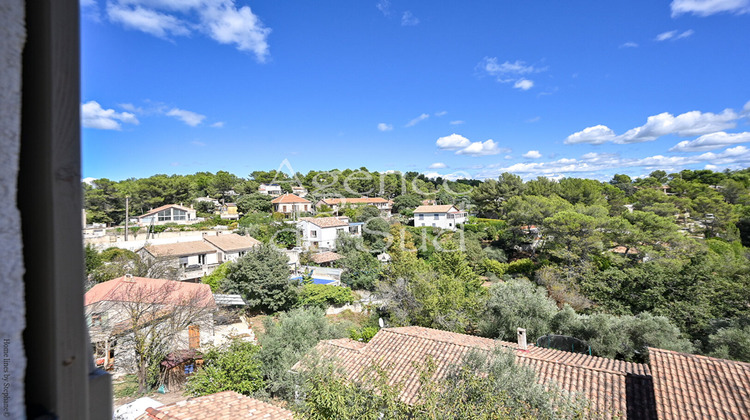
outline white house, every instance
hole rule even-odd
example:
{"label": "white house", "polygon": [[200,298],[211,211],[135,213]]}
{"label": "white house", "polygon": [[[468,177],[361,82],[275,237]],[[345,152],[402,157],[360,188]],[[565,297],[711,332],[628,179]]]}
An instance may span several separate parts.
{"label": "white house", "polygon": [[147,340],[158,340],[167,345],[163,350],[172,351],[202,348],[213,343],[214,329],[213,313],[216,305],[209,285],[182,282],[170,280],[125,276],[97,284],[86,292],[84,299],[85,313],[92,343],[95,348],[97,363],[107,367],[112,365],[116,372],[133,373],[136,367],[133,337],[138,336]]}
{"label": "white house", "polygon": [[352,223],[351,225],[346,217],[323,217],[319,218],[305,217],[298,221],[297,226],[301,233],[303,247],[309,249],[327,249],[331,250],[335,249],[335,245],[336,239],[340,232],[345,232],[354,235],[361,235],[362,224]]}
{"label": "white house", "polygon": [[442,229],[455,230],[457,225],[465,223],[467,219],[467,213],[458,209],[452,205],[423,205],[416,208],[414,212],[414,226],[419,227],[428,226],[437,227]]}
{"label": "white house", "polygon": [[288,215],[295,214],[313,212],[312,203],[308,200],[292,194],[288,194],[288,193],[275,198],[271,201],[275,212],[283,213]]}
{"label": "white house", "polygon": [[282,190],[280,185],[276,184],[260,184],[258,191],[259,193],[267,195],[276,196],[281,195],[283,191]]}
{"label": "white house", "polygon": [[219,263],[230,261],[235,261],[244,255],[254,247],[260,245],[261,242],[249,236],[244,236],[236,234],[219,234],[218,231],[215,235],[211,234],[204,234],[203,239],[218,250],[218,254],[217,259]]}
{"label": "white house", "polygon": [[157,245],[147,245],[137,251],[142,258],[157,259],[164,260],[165,263],[179,269],[180,273],[180,280],[197,281],[203,276],[209,274],[222,262],[219,258],[219,249],[208,242],[203,240],[197,241],[179,242]]}
{"label": "white house", "polygon": [[307,189],[305,187],[301,186],[293,186],[292,189],[292,193],[302,198],[304,198],[308,193]]}
{"label": "white house", "polygon": [[172,223],[185,224],[194,223],[204,220],[196,217],[196,211],[193,207],[189,208],[180,205],[170,204],[153,209],[137,218],[140,225],[144,226],[152,224],[156,225],[160,225],[168,223]]}

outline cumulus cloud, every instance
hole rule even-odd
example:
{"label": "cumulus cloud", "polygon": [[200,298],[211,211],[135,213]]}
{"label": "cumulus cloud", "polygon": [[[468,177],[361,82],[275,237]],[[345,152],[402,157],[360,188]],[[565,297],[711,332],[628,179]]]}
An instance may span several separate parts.
{"label": "cumulus cloud", "polygon": [[447,168],[447,164],[441,162],[437,162],[432,164],[427,168],[432,169],[442,169]]}
{"label": "cumulus cloud", "polygon": [[541,153],[539,151],[535,150],[529,150],[528,152],[522,155],[523,157],[531,159],[538,159],[542,157]]}
{"label": "cumulus cloud", "polygon": [[404,26],[415,26],[419,24],[420,20],[416,17],[409,11],[405,11],[402,16],[401,21],[401,25]]}
{"label": "cumulus cloud", "polygon": [[534,86],[534,82],[530,80],[526,79],[519,79],[521,80],[517,80],[514,84],[514,88],[517,88],[523,90],[528,90]]}
{"label": "cumulus cloud", "polygon": [[656,36],[655,40],[657,41],[676,40],[686,38],[692,35],[695,32],[691,29],[680,33],[676,30],[661,33]]}
{"label": "cumulus cloud", "polygon": [[419,116],[413,119],[406,124],[406,127],[411,127],[419,123],[420,122],[425,120],[429,118],[429,114],[424,113]]}
{"label": "cumulus cloud", "polygon": [[517,60],[513,62],[506,61],[502,63],[498,63],[497,57],[486,57],[476,66],[480,71],[489,75],[496,77],[497,81],[504,83],[512,83],[515,88],[526,90],[530,89],[535,83],[525,75],[542,72],[547,68],[537,68],[532,65],[528,65],[523,61]]}
{"label": "cumulus cloud", "polygon": [[379,0],[377,4],[376,3],[376,8],[385,16],[389,16],[391,11],[390,6],[390,1],[388,0]]}
{"label": "cumulus cloud", "polygon": [[206,116],[191,111],[174,108],[166,113],[167,116],[171,116],[176,118],[182,121],[186,124],[190,126],[194,127],[202,123]]}
{"label": "cumulus cloud", "polygon": [[723,132],[710,133],[691,141],[682,141],[669,150],[673,152],[695,152],[713,150],[735,144],[750,142],[750,132],[734,133],[728,133],[721,131]]}
{"label": "cumulus cloud", "polygon": [[456,154],[462,155],[477,156],[481,156],[494,155],[510,151],[508,149],[500,148],[498,144],[491,139],[482,142],[473,142],[464,148],[457,151],[456,150]]}
{"label": "cumulus cloud", "polygon": [[648,117],[645,125],[628,130],[623,135],[615,135],[614,131],[604,125],[598,125],[586,128],[569,136],[565,141],[566,144],[575,144],[579,143],[600,144],[607,142],[613,142],[619,144],[625,144],[652,141],[662,136],[669,135],[690,136],[707,134],[735,127],[737,121],[741,116],[731,109],[726,109],[718,114],[708,112],[692,111],[675,116],[666,112]]}
{"label": "cumulus cloud", "polygon": [[383,123],[379,123],[377,126],[378,130],[381,131],[386,132],[384,131],[389,131],[393,130],[393,126],[391,124]]}
{"label": "cumulus cloud", "polygon": [[673,0],[671,4],[672,18],[684,14],[692,14],[703,17],[719,13],[725,13],[742,14],[750,12],[750,0]]}
{"label": "cumulus cloud", "polygon": [[107,130],[121,130],[121,123],[134,124],[136,125],[140,123],[134,114],[126,112],[117,112],[113,109],[103,109],[99,103],[95,101],[90,101],[81,105],[81,115],[83,127]]}
{"label": "cumulus cloud", "polygon": [[439,149],[450,150],[458,150],[466,147],[471,144],[470,140],[460,135],[454,133],[448,136],[438,138],[436,142]]}
{"label": "cumulus cloud", "polygon": [[467,173],[462,171],[446,174],[442,174],[432,171],[434,172],[424,172],[422,173],[425,177],[434,179],[439,177],[447,180],[454,181],[460,179],[467,179],[472,177]]}
{"label": "cumulus cloud", "polygon": [[115,0],[107,3],[107,15],[110,21],[121,24],[128,28],[138,30],[160,38],[169,39],[180,36],[187,36],[199,31],[222,44],[231,44],[241,51],[252,52],[260,62],[265,61],[269,53],[268,37],[271,32],[252,11],[249,6],[238,7],[233,0],[195,0],[183,1],[161,0]]}

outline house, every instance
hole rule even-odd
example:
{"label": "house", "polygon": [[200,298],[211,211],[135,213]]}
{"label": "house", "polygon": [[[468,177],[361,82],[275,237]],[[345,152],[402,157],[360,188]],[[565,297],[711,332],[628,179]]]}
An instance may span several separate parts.
{"label": "house", "polygon": [[331,250],[335,249],[335,245],[336,239],[339,233],[344,232],[354,235],[361,235],[362,223],[349,223],[348,218],[344,217],[322,217],[318,218],[308,217],[303,217],[297,222],[297,226],[301,233],[302,239],[302,247],[308,249],[326,249]]}
{"label": "house", "polygon": [[[750,363],[734,361],[653,348],[649,348],[649,364],[640,364],[528,345],[519,333],[519,343],[514,343],[426,328],[412,327],[382,328],[369,343],[363,343],[346,338],[320,341],[314,352],[323,360],[332,360],[342,368],[349,381],[367,380],[368,369],[374,364],[390,368],[389,385],[401,384],[399,399],[409,404],[418,402],[420,383],[419,366],[423,366],[427,359],[431,359],[436,368],[433,380],[438,380],[467,353],[474,350],[489,351],[498,346],[513,352],[516,362],[528,366],[536,372],[538,382],[544,384],[554,383],[566,391],[580,394],[587,399],[593,409],[607,418],[650,419],[693,419],[704,418],[743,419],[750,418]],[[291,370],[298,371],[305,369],[304,360],[297,363]]]}
{"label": "house", "polygon": [[282,190],[280,185],[276,184],[260,184],[259,189],[258,187],[258,192],[265,195],[276,196],[277,196],[281,195],[283,191]]}
{"label": "house", "polygon": [[275,198],[270,202],[272,203],[274,212],[284,213],[288,215],[295,214],[313,212],[312,204],[310,201],[295,195],[288,193]]}
{"label": "house", "polygon": [[283,420],[291,420],[295,417],[292,411],[249,397],[239,394],[233,391],[224,391],[218,393],[190,399],[157,407],[147,408],[145,413],[137,418],[137,420],[151,420],[155,419],[176,420],[210,419],[215,420],[242,420],[246,419]]}
{"label": "house", "polygon": [[222,262],[219,258],[219,252],[223,252],[221,249],[204,240],[180,242],[166,244],[154,245],[147,245],[136,251],[143,259],[159,260],[168,266],[178,270],[180,280],[197,281],[203,276],[209,274]]}
{"label": "house", "polygon": [[304,198],[308,193],[307,189],[305,187],[301,186],[293,186],[292,189],[292,193],[302,198]]}
{"label": "house", "polygon": [[221,219],[228,220],[239,220],[238,206],[234,203],[226,203],[219,206],[219,210],[218,213]]}
{"label": "house", "polygon": [[185,224],[194,223],[204,220],[196,217],[196,210],[192,208],[188,208],[181,205],[169,204],[153,209],[146,213],[137,217],[138,223],[142,226],[147,226],[152,224],[157,225],[162,225],[168,223],[172,223]]}
{"label": "house", "polygon": [[319,200],[316,204],[316,209],[324,205],[330,207],[334,213],[338,213],[339,211],[347,206],[351,206],[372,205],[379,209],[383,214],[388,215],[391,213],[393,202],[381,197],[368,197],[364,196],[359,198],[326,198]]}
{"label": "house", "polygon": [[86,292],[84,299],[84,311],[92,343],[96,350],[96,362],[106,367],[111,365],[116,372],[132,373],[136,367],[135,361],[134,338],[145,329],[150,332],[143,335],[155,340],[154,334],[158,334],[158,339],[167,345],[169,351],[194,349],[199,350],[204,346],[212,343],[214,334],[213,315],[216,305],[209,285],[140,277],[125,276],[97,284]]}
{"label": "house", "polygon": [[456,230],[458,224],[464,224],[467,220],[467,212],[458,210],[454,205],[424,205],[417,207],[414,211],[414,227],[430,226],[450,230]]}
{"label": "house", "polygon": [[244,236],[236,234],[217,234],[204,234],[202,239],[218,250],[217,259],[217,263],[223,263],[229,261],[235,261],[244,255],[254,247],[260,245],[261,242],[249,236]]}
{"label": "house", "polygon": [[310,258],[314,263],[320,266],[331,266],[333,262],[344,258],[344,256],[331,251],[323,251],[325,252],[316,253],[311,255]]}

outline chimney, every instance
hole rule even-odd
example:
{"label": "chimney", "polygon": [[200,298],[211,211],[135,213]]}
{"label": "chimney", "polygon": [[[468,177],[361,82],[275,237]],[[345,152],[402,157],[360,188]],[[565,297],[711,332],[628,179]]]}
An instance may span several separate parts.
{"label": "chimney", "polygon": [[518,327],[520,328],[517,328],[517,334],[518,348],[519,350],[528,351],[527,341],[526,334],[526,330],[523,328]]}
{"label": "chimney", "polygon": [[128,273],[124,275],[124,279],[122,279],[126,282],[133,283],[136,281],[133,279],[133,275]]}

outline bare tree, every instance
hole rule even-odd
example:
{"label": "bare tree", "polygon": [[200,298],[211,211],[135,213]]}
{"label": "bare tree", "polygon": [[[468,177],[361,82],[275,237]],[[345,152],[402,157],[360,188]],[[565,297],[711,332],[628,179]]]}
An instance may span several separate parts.
{"label": "bare tree", "polygon": [[[170,280],[125,276],[97,285],[88,292],[101,299],[87,306],[87,312],[99,320],[99,326],[92,319],[92,329],[98,328],[102,336],[108,340],[117,339],[116,364],[123,367],[127,365],[138,374],[139,392],[144,392],[154,383],[159,364],[168,353],[180,350],[200,347],[200,331],[209,332],[212,337],[213,321],[213,311],[216,307],[210,287],[204,284],[188,283]],[[92,336],[97,335],[92,331]]]}

